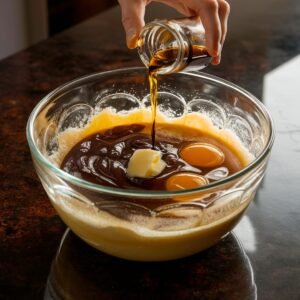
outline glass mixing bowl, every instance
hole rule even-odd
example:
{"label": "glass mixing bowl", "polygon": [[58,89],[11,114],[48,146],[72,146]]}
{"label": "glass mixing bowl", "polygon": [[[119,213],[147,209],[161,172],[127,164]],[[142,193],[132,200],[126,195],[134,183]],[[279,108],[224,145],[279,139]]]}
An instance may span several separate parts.
{"label": "glass mixing bowl", "polygon": [[[238,143],[252,158],[250,163],[242,170],[230,176],[223,176],[222,172],[213,173],[219,180],[195,189],[176,191],[128,190],[98,185],[70,175],[59,168],[62,159],[68,149],[83,137],[79,133],[92,131],[87,129],[96,117],[96,125],[91,130],[108,129],[118,125],[136,123],[151,123],[151,116],[147,70],[143,68],[127,68],[89,75],[66,84],[56,89],[39,102],[30,116],[27,127],[27,137],[36,171],[53,205],[64,222],[70,227],[73,232],[89,244],[102,251],[121,258],[145,261],[158,261],[175,259],[193,254],[211,246],[231,231],[238,222],[253,198],[265,172],[268,158],[274,139],[273,125],[268,113],[262,104],[252,95],[234,84],[213,76],[201,73],[180,73],[159,77],[158,109],[160,117],[158,123],[184,122],[191,128],[207,126],[220,133],[230,132],[232,138],[229,142]],[[198,122],[198,117],[206,122]]]}

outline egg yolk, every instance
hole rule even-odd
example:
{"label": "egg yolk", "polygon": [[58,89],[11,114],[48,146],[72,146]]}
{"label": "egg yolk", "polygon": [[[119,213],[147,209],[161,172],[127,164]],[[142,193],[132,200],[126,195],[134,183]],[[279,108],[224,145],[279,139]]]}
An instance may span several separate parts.
{"label": "egg yolk", "polygon": [[220,149],[213,145],[204,143],[192,143],[190,144],[185,146],[180,150],[179,154],[181,158],[191,165],[193,165],[199,167],[215,167],[219,166],[223,163],[225,159],[225,155],[224,154]]}
{"label": "egg yolk", "polygon": [[208,179],[200,175],[194,173],[184,172],[182,173],[178,173],[168,178],[166,182],[166,187],[168,191],[174,191],[178,190],[191,189],[199,187],[205,185],[209,183]]}

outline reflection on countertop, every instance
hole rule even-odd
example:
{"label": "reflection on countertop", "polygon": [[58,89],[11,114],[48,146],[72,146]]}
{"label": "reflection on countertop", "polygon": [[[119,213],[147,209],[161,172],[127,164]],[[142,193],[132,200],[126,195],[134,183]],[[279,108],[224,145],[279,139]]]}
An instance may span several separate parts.
{"label": "reflection on countertop", "polygon": [[96,299],[100,294],[102,299],[208,299],[238,299],[257,300],[256,286],[250,261],[236,236],[232,234],[228,235],[215,246],[203,252],[185,259],[167,262],[153,263],[130,262],[109,256],[94,249],[81,240],[68,229],[63,236],[56,256],[53,261],[44,297],[45,300],[67,299]]}

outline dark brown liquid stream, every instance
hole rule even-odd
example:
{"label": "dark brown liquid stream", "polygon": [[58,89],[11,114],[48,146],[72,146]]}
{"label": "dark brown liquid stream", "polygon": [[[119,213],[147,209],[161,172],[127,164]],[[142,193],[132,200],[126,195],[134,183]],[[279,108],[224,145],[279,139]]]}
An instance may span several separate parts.
{"label": "dark brown liquid stream", "polygon": [[[158,83],[157,80],[157,71],[164,67],[171,66],[175,62],[178,55],[178,48],[173,47],[157,51],[151,59],[148,68],[149,72],[148,79],[149,77],[150,93],[150,97],[152,113],[152,128],[151,132],[152,144],[152,148],[155,149],[155,135],[156,117],[158,101],[157,96]],[[184,55],[186,59],[185,65],[181,66],[183,68],[187,65],[191,64],[196,61],[203,59],[207,64],[207,59],[210,57],[205,46],[192,45],[190,49],[187,49]]]}
{"label": "dark brown liquid stream", "polygon": [[152,149],[155,149],[156,125],[157,103],[158,105],[157,92],[157,73],[154,71],[150,71],[150,67],[149,69],[149,78],[150,92],[150,96],[152,115],[152,126],[151,133],[152,145]]}

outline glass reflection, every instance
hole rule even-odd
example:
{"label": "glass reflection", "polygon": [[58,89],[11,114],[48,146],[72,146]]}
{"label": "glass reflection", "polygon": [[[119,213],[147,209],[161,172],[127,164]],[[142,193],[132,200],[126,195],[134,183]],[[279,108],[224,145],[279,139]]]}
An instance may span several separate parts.
{"label": "glass reflection", "polygon": [[132,262],[118,259],[95,250],[82,241],[68,229],[64,235],[57,253],[52,265],[47,284],[44,299],[149,299],[231,299],[257,299],[256,288],[251,264],[240,243],[234,234],[229,234],[215,246],[201,253],[187,258],[169,262],[151,263]]}
{"label": "glass reflection", "polygon": [[246,215],[244,215],[238,225],[238,226],[235,227],[233,231],[243,246],[244,250],[248,253],[252,253],[256,251],[257,249],[257,242],[256,233],[254,227],[250,218]]}

